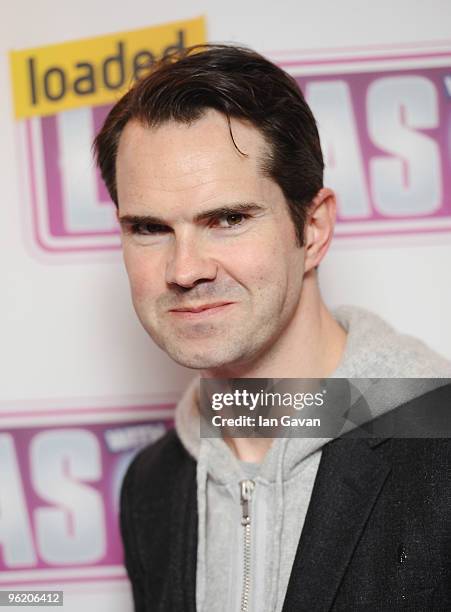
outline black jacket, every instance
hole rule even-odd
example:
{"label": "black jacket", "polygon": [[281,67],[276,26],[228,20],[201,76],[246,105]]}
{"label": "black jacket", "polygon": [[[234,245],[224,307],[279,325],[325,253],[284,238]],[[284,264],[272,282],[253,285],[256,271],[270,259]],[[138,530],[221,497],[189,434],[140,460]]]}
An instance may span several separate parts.
{"label": "black jacket", "polygon": [[[283,612],[332,612],[451,611],[451,437],[443,438],[410,438],[336,439],[324,447],[309,506],[288,585]],[[183,447],[176,433],[172,430],[156,443],[142,451],[131,464],[124,481],[121,498],[121,526],[127,570],[132,583],[136,612],[195,612],[197,528],[196,463]],[[406,404],[400,414],[416,415],[415,427],[425,428],[431,411],[439,412],[448,437],[451,430],[451,385],[447,385]]]}

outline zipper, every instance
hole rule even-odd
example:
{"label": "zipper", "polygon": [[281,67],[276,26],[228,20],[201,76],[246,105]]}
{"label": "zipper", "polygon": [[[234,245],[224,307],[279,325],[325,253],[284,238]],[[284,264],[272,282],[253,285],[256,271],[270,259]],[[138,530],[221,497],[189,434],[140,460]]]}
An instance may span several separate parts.
{"label": "zipper", "polygon": [[243,549],[244,553],[243,574],[243,583],[241,601],[241,612],[249,612],[250,585],[251,553],[251,522],[250,509],[252,494],[255,486],[255,482],[251,480],[244,480],[239,482],[240,490],[240,496],[242,508],[242,512],[241,523],[243,527]]}

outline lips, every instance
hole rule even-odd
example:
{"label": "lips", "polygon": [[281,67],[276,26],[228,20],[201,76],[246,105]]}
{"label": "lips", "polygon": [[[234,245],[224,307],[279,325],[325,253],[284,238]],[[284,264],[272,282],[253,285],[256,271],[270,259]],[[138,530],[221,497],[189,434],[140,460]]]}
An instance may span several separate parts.
{"label": "lips", "polygon": [[215,303],[199,305],[200,306],[189,306],[171,309],[170,313],[171,312],[178,313],[184,313],[188,314],[190,313],[195,314],[207,311],[212,311],[221,307],[226,306],[233,302],[215,302]]}

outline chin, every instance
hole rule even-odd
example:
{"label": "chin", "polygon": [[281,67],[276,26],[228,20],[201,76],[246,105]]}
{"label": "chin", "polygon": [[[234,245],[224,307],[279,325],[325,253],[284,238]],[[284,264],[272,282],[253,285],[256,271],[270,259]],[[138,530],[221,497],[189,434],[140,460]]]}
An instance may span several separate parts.
{"label": "chin", "polygon": [[199,370],[208,370],[217,368],[225,365],[229,362],[219,358],[202,354],[189,354],[169,353],[167,354],[177,363],[187,368]]}
{"label": "chin", "polygon": [[170,347],[166,346],[161,348],[176,362],[185,367],[198,370],[210,370],[219,368],[236,363],[239,359],[236,350],[232,352],[227,350],[221,351],[216,347],[203,350],[202,349],[194,350],[192,348],[184,350],[182,347]]}

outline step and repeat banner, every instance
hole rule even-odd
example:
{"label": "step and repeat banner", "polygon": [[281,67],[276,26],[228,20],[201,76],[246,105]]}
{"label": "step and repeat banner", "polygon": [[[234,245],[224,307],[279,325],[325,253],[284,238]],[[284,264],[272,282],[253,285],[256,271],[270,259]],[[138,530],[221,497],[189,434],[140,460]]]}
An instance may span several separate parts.
{"label": "step and repeat banner", "polygon": [[[319,275],[328,304],[355,303],[377,312],[403,331],[418,336],[451,359],[451,54],[451,32],[446,40],[443,24],[451,23],[451,9],[431,1],[423,20],[420,5],[383,1],[363,14],[352,1],[327,7],[327,37],[318,41],[325,8],[305,2],[287,3],[286,8],[250,2],[245,12],[240,3],[192,2],[188,10],[181,1],[164,8],[136,0],[114,7],[105,1],[62,9],[55,0],[47,0],[38,7],[12,6],[2,20],[1,125],[0,160],[3,166],[4,196],[0,265],[4,292],[1,309],[0,402],[0,589],[64,589],[66,610],[132,611],[131,593],[122,563],[122,551],[117,521],[119,489],[126,467],[139,448],[159,438],[172,425],[173,407],[192,374],[172,364],[148,339],[135,320],[121,258],[119,232],[114,207],[92,161],[91,142],[112,105],[156,59],[175,49],[206,41],[243,43],[265,54],[296,78],[317,118],[326,162],[326,183],[336,190],[339,205],[335,243]],[[394,27],[386,28],[388,14]]]}

